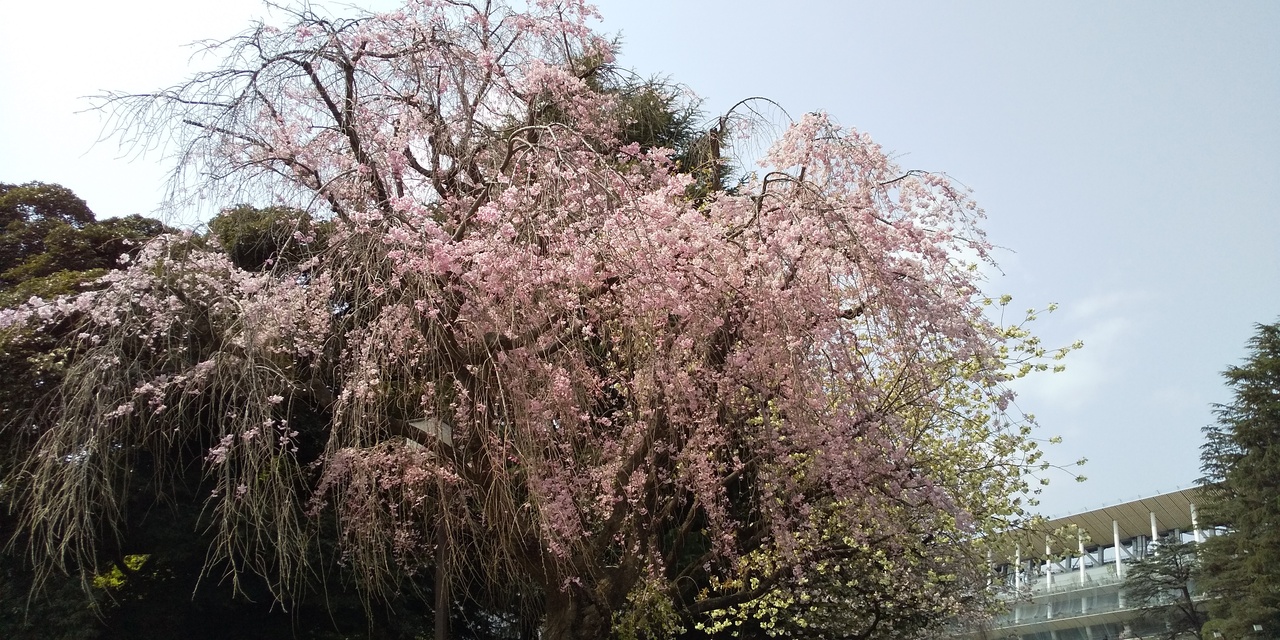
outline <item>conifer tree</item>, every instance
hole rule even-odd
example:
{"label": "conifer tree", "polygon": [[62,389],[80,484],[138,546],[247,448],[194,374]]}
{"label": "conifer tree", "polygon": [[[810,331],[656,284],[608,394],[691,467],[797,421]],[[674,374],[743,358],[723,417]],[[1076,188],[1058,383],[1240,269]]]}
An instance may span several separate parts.
{"label": "conifer tree", "polygon": [[[1227,637],[1273,637],[1280,632],[1280,447],[1280,329],[1280,324],[1258,325],[1256,334],[1249,342],[1251,353],[1243,364],[1231,367],[1223,374],[1235,397],[1230,403],[1216,407],[1218,422],[1205,429],[1207,442],[1202,446],[1202,463],[1205,504],[1202,512],[1209,525],[1226,528],[1227,534],[1211,537],[1203,546],[1201,556],[1203,566],[1202,583],[1210,598],[1211,626]],[[1260,636],[1254,625],[1261,626]]]}
{"label": "conifer tree", "polygon": [[1126,571],[1124,591],[1129,601],[1142,607],[1144,617],[1162,624],[1166,631],[1158,637],[1172,640],[1189,634],[1201,639],[1201,628],[1207,618],[1204,605],[1200,600],[1194,581],[1198,567],[1197,543],[1168,539],[1157,544],[1154,553],[1132,564]]}

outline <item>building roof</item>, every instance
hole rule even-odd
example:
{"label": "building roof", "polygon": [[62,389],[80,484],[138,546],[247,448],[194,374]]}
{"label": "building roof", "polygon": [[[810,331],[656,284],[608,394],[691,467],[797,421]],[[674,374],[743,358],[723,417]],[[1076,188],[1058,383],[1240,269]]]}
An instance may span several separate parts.
{"label": "building roof", "polygon": [[1124,540],[1140,535],[1151,535],[1150,514],[1154,513],[1157,521],[1157,531],[1162,532],[1172,529],[1192,530],[1191,508],[1198,498],[1199,488],[1193,487],[1172,492],[1160,494],[1060,518],[1056,518],[1048,522],[1049,529],[1056,529],[1073,523],[1089,535],[1089,539],[1106,544],[1112,541],[1112,521],[1118,523],[1120,540]]}
{"label": "building roof", "polygon": [[[1140,535],[1151,536],[1150,516],[1154,512],[1157,522],[1157,531],[1162,533],[1171,529],[1192,530],[1191,507],[1197,501],[1200,489],[1194,487],[1156,495],[1049,520],[1032,528],[1009,533],[1007,537],[1010,550],[1020,544],[1022,559],[1043,558],[1045,546],[1045,536],[1057,534],[1073,525],[1086,535],[1086,545],[1109,546],[1113,544],[1112,521],[1118,524],[1121,541]],[[1076,541],[1057,540],[1055,552],[1075,551]],[[1062,549],[1061,545],[1069,545],[1069,549]]]}

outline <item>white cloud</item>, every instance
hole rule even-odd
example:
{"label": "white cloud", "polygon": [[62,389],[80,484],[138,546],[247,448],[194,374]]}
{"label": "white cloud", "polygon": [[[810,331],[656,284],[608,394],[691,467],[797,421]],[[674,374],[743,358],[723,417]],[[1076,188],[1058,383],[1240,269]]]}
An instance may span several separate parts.
{"label": "white cloud", "polygon": [[1032,331],[1041,335],[1047,348],[1068,345],[1079,339],[1084,342],[1084,348],[1069,354],[1063,362],[1067,370],[1058,373],[1033,375],[1013,385],[1020,395],[1019,405],[1034,411],[1073,411],[1098,403],[1104,390],[1121,381],[1125,347],[1133,339],[1137,326],[1132,313],[1142,295],[1123,292],[1109,292],[1062,304],[1058,313],[1051,316],[1043,316],[1031,326]]}

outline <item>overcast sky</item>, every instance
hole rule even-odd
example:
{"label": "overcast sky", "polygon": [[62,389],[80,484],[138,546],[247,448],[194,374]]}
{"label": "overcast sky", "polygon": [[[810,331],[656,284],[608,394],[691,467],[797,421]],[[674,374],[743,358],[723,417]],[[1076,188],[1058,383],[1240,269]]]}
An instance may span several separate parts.
{"label": "overcast sky", "polygon": [[[824,2],[758,3],[742,1],[609,0],[600,3],[604,30],[623,37],[622,63],[645,74],[664,74],[704,97],[709,115],[749,96],[769,96],[794,114],[824,109],[843,124],[868,132],[910,169],[942,171],[973,189],[988,213],[988,234],[1003,248],[987,292],[1013,294],[1018,310],[1058,301],[1061,310],[1035,323],[1048,345],[1087,344],[1067,361],[1069,371],[1021,385],[1020,407],[1038,416],[1043,437],[1062,435],[1066,442],[1048,449],[1055,462],[1089,457],[1084,485],[1056,473],[1042,498],[1045,513],[1059,515],[1191,485],[1199,475],[1200,428],[1213,421],[1210,404],[1231,400],[1218,373],[1243,358],[1253,323],[1277,321],[1280,307],[1280,2]],[[231,36],[266,11],[255,1],[183,2],[148,0],[15,2],[5,2],[0,29],[0,182],[56,181],[79,193],[100,216],[161,212],[165,165],[160,153],[124,158],[114,141],[95,144],[104,125],[82,97],[110,89],[144,91],[175,83],[187,74],[193,40]],[[176,211],[179,221],[200,215]]]}

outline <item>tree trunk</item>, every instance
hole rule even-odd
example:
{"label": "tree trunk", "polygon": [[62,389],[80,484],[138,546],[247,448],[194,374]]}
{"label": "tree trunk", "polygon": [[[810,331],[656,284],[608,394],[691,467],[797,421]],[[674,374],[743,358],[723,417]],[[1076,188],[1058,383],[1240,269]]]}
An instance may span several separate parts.
{"label": "tree trunk", "polygon": [[552,586],[547,590],[546,603],[546,616],[541,640],[598,640],[610,637],[611,621],[599,609],[597,605],[580,596],[576,597],[571,588],[568,593]]}

